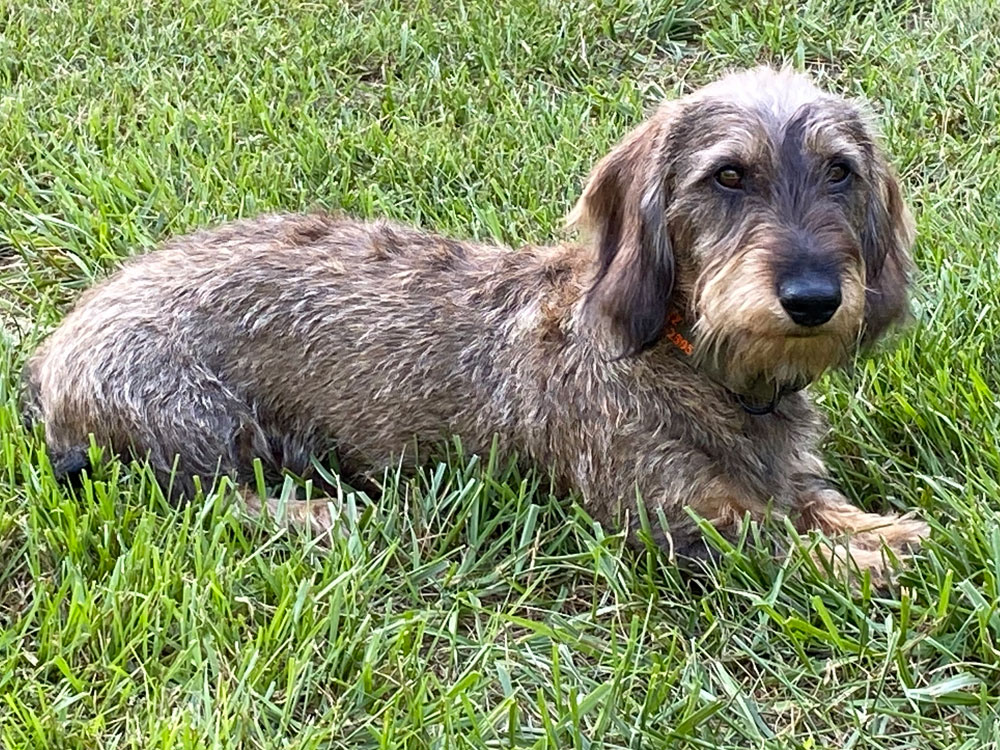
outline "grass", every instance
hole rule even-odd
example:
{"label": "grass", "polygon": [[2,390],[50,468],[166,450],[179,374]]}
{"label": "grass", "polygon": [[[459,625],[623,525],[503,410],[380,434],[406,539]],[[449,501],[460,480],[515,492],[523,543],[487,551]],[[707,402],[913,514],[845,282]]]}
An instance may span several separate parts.
{"label": "grass", "polygon": [[[376,2],[185,0],[181,2],[0,0],[0,748],[342,748],[995,748],[1000,667],[1000,267],[1000,63],[1000,9],[988,0],[808,0],[804,3],[679,0]],[[878,112],[919,222],[917,324],[878,357],[820,383],[815,394],[832,424],[825,455],[851,499],[869,508],[918,508],[935,526],[932,540],[895,591],[858,593],[798,563],[768,560],[751,536],[698,580],[685,579],[656,555],[630,553],[569,498],[552,496],[543,480],[462,453],[412,479],[393,477],[379,503],[354,495],[350,535],[325,552],[303,539],[240,524],[224,493],[171,509],[142,471],[111,464],[74,494],[54,482],[40,440],[22,430],[14,407],[16,374],[29,350],[82,290],[129,255],[196,226],[273,209],[340,208],[361,216],[385,215],[463,236],[522,243],[553,240],[589,166],[657,100],[705,81],[727,66],[789,61],[837,90],[868,98]]]}

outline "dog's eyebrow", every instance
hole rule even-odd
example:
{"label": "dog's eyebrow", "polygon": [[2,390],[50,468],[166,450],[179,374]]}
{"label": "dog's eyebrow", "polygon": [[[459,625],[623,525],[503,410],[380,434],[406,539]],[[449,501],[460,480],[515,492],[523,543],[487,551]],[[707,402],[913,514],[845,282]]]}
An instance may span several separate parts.
{"label": "dog's eyebrow", "polygon": [[863,161],[858,158],[855,154],[843,151],[833,151],[824,159],[828,165],[839,163],[844,163],[855,173],[859,172]]}
{"label": "dog's eyebrow", "polygon": [[[747,131],[745,141],[738,137],[731,137],[700,152],[692,163],[686,179],[681,182],[687,185],[696,183],[709,176],[725,165],[741,166],[745,168],[761,160],[762,156],[759,140],[754,138],[753,134]],[[750,145],[756,143],[756,148]]]}
{"label": "dog's eyebrow", "polygon": [[807,127],[804,135],[803,144],[808,150],[817,155],[827,159],[842,159],[849,162],[855,170],[870,159],[870,154],[865,154],[865,146],[843,132],[843,124],[835,120],[821,120]]}

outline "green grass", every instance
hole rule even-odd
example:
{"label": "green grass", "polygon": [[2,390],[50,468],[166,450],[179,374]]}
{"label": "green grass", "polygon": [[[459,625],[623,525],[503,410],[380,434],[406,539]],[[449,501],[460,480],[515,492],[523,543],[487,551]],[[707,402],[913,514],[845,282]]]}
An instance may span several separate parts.
{"label": "green grass", "polygon": [[[7,748],[466,748],[978,748],[995,746],[1000,670],[1000,267],[1000,8],[990,0],[761,2],[493,0],[323,3],[216,0],[57,2],[0,0],[0,747]],[[22,430],[14,406],[16,374],[27,353],[81,290],[135,252],[196,226],[273,209],[340,208],[365,217],[384,215],[463,236],[517,243],[553,241],[591,163],[660,99],[708,80],[726,66],[787,60],[839,91],[867,97],[879,114],[919,223],[917,325],[876,358],[819,384],[816,395],[833,426],[825,455],[850,498],[868,508],[918,508],[934,525],[933,539],[893,593],[857,592],[795,562],[769,561],[751,537],[699,580],[686,580],[659,557],[626,551],[619,536],[603,533],[571,498],[553,497],[541,479],[459,456],[412,480],[394,478],[380,503],[354,496],[350,535],[325,552],[304,539],[241,524],[227,496],[210,496],[181,509],[167,507],[144,473],[113,464],[74,494],[54,482],[40,441]]]}

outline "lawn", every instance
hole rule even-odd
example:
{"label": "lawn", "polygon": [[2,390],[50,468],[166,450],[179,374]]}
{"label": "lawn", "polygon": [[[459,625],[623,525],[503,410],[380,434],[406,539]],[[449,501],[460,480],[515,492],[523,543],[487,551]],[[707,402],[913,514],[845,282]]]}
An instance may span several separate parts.
{"label": "lawn", "polygon": [[[307,2],[6,0],[0,3],[0,748],[106,748],[994,748],[1000,690],[1000,211],[1000,6],[990,0],[760,2],[516,0]],[[683,578],[662,556],[632,552],[539,477],[460,454],[414,478],[390,477],[379,501],[349,496],[350,533],[328,550],[270,527],[243,525],[225,493],[172,509],[139,469],[109,463],[74,492],[55,483],[40,440],[22,429],[15,406],[17,373],[28,352],[82,290],[127,256],[194,227],[270,210],[327,207],[366,217],[387,216],[457,235],[519,244],[554,240],[591,164],[658,101],[707,81],[726,67],[787,60],[838,92],[867,98],[877,114],[918,223],[916,323],[873,357],[816,385],[815,394],[832,427],[824,452],[850,499],[873,510],[917,508],[933,525],[932,540],[892,591],[850,588],[794,561],[769,559],[751,537],[698,579]]]}

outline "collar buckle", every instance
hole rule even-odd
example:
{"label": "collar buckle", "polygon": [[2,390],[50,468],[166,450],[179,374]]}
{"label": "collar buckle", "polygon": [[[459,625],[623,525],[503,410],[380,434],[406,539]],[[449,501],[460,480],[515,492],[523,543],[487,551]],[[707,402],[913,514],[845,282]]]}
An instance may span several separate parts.
{"label": "collar buckle", "polygon": [[752,404],[748,402],[744,396],[730,391],[731,395],[734,396],[743,411],[752,416],[762,416],[774,412],[780,402],[782,395],[780,391],[776,393],[771,402],[763,405]]}

